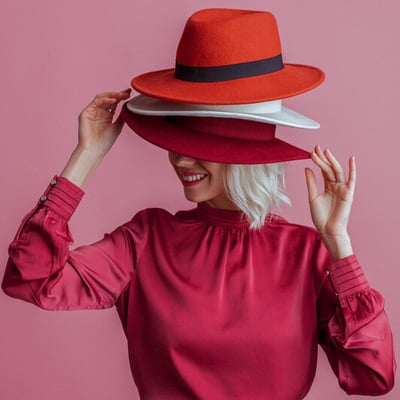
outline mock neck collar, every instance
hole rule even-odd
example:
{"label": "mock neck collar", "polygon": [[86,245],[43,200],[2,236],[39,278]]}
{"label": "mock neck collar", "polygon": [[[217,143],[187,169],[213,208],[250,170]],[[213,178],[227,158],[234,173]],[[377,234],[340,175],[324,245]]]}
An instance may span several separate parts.
{"label": "mock neck collar", "polygon": [[241,210],[232,210],[216,208],[211,206],[204,202],[198,203],[196,211],[201,219],[215,225],[220,225],[242,227],[249,227],[249,223],[246,218],[244,214]]}

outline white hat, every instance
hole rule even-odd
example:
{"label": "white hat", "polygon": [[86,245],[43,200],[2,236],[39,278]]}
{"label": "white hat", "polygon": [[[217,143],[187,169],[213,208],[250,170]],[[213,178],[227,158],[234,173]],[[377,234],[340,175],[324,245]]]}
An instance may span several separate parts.
{"label": "white hat", "polygon": [[187,116],[210,117],[230,118],[250,120],[278,125],[308,129],[318,129],[321,124],[301,114],[282,106],[281,100],[277,100],[264,102],[245,104],[223,105],[191,104],[165,101],[143,95],[138,95],[132,99],[126,104],[129,111],[139,114],[151,116]]}

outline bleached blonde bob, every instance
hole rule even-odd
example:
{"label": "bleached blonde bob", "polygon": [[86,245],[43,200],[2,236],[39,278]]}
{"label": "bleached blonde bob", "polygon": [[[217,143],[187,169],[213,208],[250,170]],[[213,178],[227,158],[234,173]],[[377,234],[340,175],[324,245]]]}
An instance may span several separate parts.
{"label": "bleached blonde bob", "polygon": [[225,169],[224,180],[226,194],[235,205],[242,211],[249,222],[251,229],[258,229],[264,225],[267,215],[275,207],[279,207],[281,202],[291,205],[290,199],[285,193],[285,163],[271,163],[269,164],[241,165],[233,164],[227,164]]}

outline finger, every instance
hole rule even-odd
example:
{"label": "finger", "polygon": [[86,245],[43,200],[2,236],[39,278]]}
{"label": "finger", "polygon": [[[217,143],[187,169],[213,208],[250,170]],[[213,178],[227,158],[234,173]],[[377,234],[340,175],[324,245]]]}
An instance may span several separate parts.
{"label": "finger", "polygon": [[328,164],[330,164],[330,163],[326,157],[324,153],[319,145],[316,145],[315,147],[315,151],[317,155],[318,155],[320,159]]}
{"label": "finger", "polygon": [[333,169],[334,174],[335,172],[336,180],[339,182],[345,182],[346,180],[345,174],[343,169],[341,165],[331,152],[329,149],[326,149],[324,153],[325,153],[326,157],[330,163]]}
{"label": "finger", "polygon": [[90,107],[98,108],[106,110],[114,110],[117,103],[117,99],[110,97],[95,97],[95,98],[89,106]]}
{"label": "finger", "polygon": [[128,88],[116,93],[115,96],[109,96],[111,97],[115,97],[120,101],[124,99],[130,98],[131,90],[132,89]]}
{"label": "finger", "polygon": [[119,92],[108,92],[108,96],[102,97],[99,98],[109,99],[113,99],[115,100],[112,106],[106,108],[106,111],[113,113],[117,107],[120,102],[124,100],[127,100],[130,96],[131,89],[128,88],[123,91]]}
{"label": "finger", "polygon": [[314,163],[320,168],[325,180],[332,182],[336,182],[336,178],[332,168],[331,165],[321,159],[315,151],[311,153],[311,158]]}
{"label": "finger", "polygon": [[310,168],[305,168],[305,173],[306,181],[308,192],[308,198],[310,202],[316,197],[318,196],[318,191],[315,174],[314,173]]}
{"label": "finger", "polygon": [[112,91],[100,93],[96,94],[95,98],[101,98],[105,97],[112,98],[120,99],[121,98],[125,98],[130,95],[131,90],[132,89],[128,88],[121,91]]}
{"label": "finger", "polygon": [[321,161],[325,163],[329,166],[331,166],[331,165],[330,161],[326,158],[326,156],[319,145],[316,145],[314,149],[314,153],[318,156]]}
{"label": "finger", "polygon": [[92,103],[96,105],[97,106],[103,106],[107,104],[115,104],[117,100],[116,98],[107,96],[99,97],[96,96],[93,100]]}
{"label": "finger", "polygon": [[356,177],[357,173],[356,168],[356,163],[355,158],[353,155],[349,160],[349,176],[347,182],[348,186],[353,189],[354,189],[356,182]]}

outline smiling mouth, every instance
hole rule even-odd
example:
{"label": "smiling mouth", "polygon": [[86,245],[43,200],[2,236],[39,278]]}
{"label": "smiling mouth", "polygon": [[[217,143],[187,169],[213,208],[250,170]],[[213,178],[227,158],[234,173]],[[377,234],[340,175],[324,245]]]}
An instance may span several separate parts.
{"label": "smiling mouth", "polygon": [[182,175],[182,180],[186,182],[194,182],[199,181],[203,179],[208,175],[204,174],[197,174],[195,175]]}
{"label": "smiling mouth", "polygon": [[184,186],[189,187],[187,186],[192,186],[196,185],[203,180],[208,176],[208,174],[198,173],[200,174],[190,173],[185,173],[181,174],[181,180]]}

